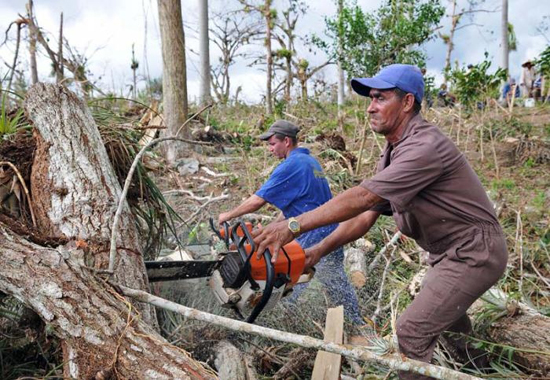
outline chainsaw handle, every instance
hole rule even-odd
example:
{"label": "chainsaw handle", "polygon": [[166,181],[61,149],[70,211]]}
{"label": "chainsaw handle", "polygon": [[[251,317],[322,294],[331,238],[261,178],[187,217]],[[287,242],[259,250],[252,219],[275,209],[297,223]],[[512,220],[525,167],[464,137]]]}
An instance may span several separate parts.
{"label": "chainsaw handle", "polygon": [[[247,323],[253,323],[257,317],[268,303],[272,293],[274,285],[275,279],[275,272],[273,264],[271,262],[271,255],[268,249],[266,249],[263,254],[266,264],[266,283],[260,300],[246,320]],[[251,257],[254,251],[252,251],[249,257]]]}
{"label": "chainsaw handle", "polygon": [[211,216],[209,219],[210,226],[213,231],[219,238],[225,242],[227,248],[229,249],[229,225],[227,221],[223,222],[222,225],[224,229],[225,235],[226,236],[222,236],[222,235],[219,231],[219,229],[215,227],[213,218]]}

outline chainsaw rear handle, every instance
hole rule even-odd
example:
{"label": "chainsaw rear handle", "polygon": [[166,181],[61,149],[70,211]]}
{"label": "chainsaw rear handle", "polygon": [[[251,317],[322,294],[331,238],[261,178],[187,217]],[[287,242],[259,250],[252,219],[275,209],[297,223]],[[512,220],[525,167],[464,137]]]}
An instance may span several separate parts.
{"label": "chainsaw rear handle", "polygon": [[218,228],[215,227],[213,218],[211,216],[209,219],[210,227],[219,238],[224,241],[224,242],[228,250],[230,245],[229,242],[229,225],[227,221],[223,222],[222,225],[224,229],[224,235],[221,234]]}
{"label": "chainsaw rear handle", "polygon": [[[268,303],[273,290],[275,279],[275,271],[274,266],[271,262],[271,255],[268,249],[263,252],[263,256],[266,263],[266,283],[260,300],[254,308],[246,320],[247,323],[253,323],[257,317]],[[244,265],[242,270],[247,270],[249,275],[249,279],[253,284],[254,282],[250,273],[250,258],[254,255],[256,247],[250,232],[243,221],[241,221],[240,226],[244,233],[244,235],[238,242],[237,247],[238,251],[245,260]],[[239,238],[237,232],[239,225],[238,223],[233,229],[232,236],[236,243]],[[244,246],[247,241],[250,245],[251,249],[248,256]]]}

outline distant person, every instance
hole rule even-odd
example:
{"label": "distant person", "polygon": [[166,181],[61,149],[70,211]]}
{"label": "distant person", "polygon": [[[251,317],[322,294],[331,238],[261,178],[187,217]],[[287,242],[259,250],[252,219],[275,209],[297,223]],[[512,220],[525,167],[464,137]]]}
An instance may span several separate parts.
{"label": "distant person", "polygon": [[541,75],[537,75],[533,85],[533,97],[534,97],[536,101],[539,101],[541,99],[542,93],[542,77]]}
{"label": "distant person", "polygon": [[535,79],[535,69],[533,64],[529,59],[522,64],[522,71],[520,79],[520,83],[521,93],[523,98],[532,98],[534,94],[533,93]]}
{"label": "distant person", "polygon": [[456,96],[451,93],[447,90],[447,85],[444,83],[441,85],[437,95],[438,105],[442,107],[448,107],[446,106],[453,107],[456,101]]}
{"label": "distant person", "polygon": [[[219,215],[218,220],[219,224],[249,213],[255,212],[268,202],[282,211],[276,221],[286,220],[290,229],[293,225],[295,217],[305,212],[310,211],[329,201],[332,197],[328,182],[318,161],[310,155],[309,149],[297,146],[297,134],[299,129],[296,125],[284,120],[278,120],[270,126],[267,132],[258,137],[267,142],[269,151],[276,157],[282,161],[274,170],[269,178],[256,193],[252,195],[234,209]],[[344,253],[342,248],[336,248],[332,255],[325,257],[316,267],[316,277],[325,287],[331,306],[343,305],[346,317],[355,325],[363,325],[356,294],[348,279],[344,269]],[[296,239],[304,249],[309,248],[325,238],[337,228],[339,224],[331,224],[299,235]],[[297,285],[289,300],[294,303],[304,289],[305,285]],[[299,229],[296,234],[300,233]]]}
{"label": "distant person", "polygon": [[510,77],[508,81],[505,84],[502,91],[502,99],[507,105],[511,104],[513,98],[516,99],[520,97],[520,92],[519,88],[516,83],[515,79]]}

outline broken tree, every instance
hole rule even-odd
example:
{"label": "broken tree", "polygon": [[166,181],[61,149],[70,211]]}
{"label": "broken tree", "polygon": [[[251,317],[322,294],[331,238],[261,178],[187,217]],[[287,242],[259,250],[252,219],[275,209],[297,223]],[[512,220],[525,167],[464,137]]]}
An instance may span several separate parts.
{"label": "broken tree", "polygon": [[[37,232],[48,241],[58,240],[60,245],[45,247],[37,237],[32,242],[12,231],[8,224],[0,223],[0,259],[5,264],[0,267],[0,291],[14,296],[37,313],[62,342],[64,357],[64,376],[74,378],[94,378],[111,374],[124,378],[215,378],[215,374],[189,357],[184,351],[170,344],[157,333],[154,309],[147,304],[134,304],[117,293],[115,288],[97,273],[108,266],[111,225],[121,194],[121,189],[108,158],[96,125],[87,107],[72,93],[62,86],[39,83],[30,89],[25,100],[25,109],[34,126],[34,134],[37,146],[31,176],[32,203],[38,226]],[[117,238],[117,261],[110,281],[137,289],[148,290],[140,243],[134,219],[129,207],[125,205]]]}

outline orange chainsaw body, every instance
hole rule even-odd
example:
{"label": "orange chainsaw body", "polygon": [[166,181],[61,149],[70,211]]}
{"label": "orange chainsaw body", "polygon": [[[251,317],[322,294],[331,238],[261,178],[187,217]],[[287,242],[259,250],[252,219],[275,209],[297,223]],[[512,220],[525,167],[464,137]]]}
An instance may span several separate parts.
{"label": "orange chainsaw body", "polygon": [[[285,245],[279,250],[279,254],[277,260],[274,264],[275,275],[286,274],[290,277],[290,284],[296,284],[301,276],[304,272],[305,264],[305,252],[297,241],[294,240]],[[258,259],[255,251],[253,255],[250,259],[250,274],[254,280],[266,280],[266,266],[265,259],[263,255]],[[248,255],[250,255],[251,248],[250,244],[245,244],[244,247]],[[237,235],[240,237],[244,236],[244,233],[239,225],[237,231]],[[246,226],[249,231],[252,231],[253,227],[250,222],[245,222]],[[225,231],[220,229],[220,235],[225,238]],[[236,249],[235,245],[231,244],[230,249]]]}

